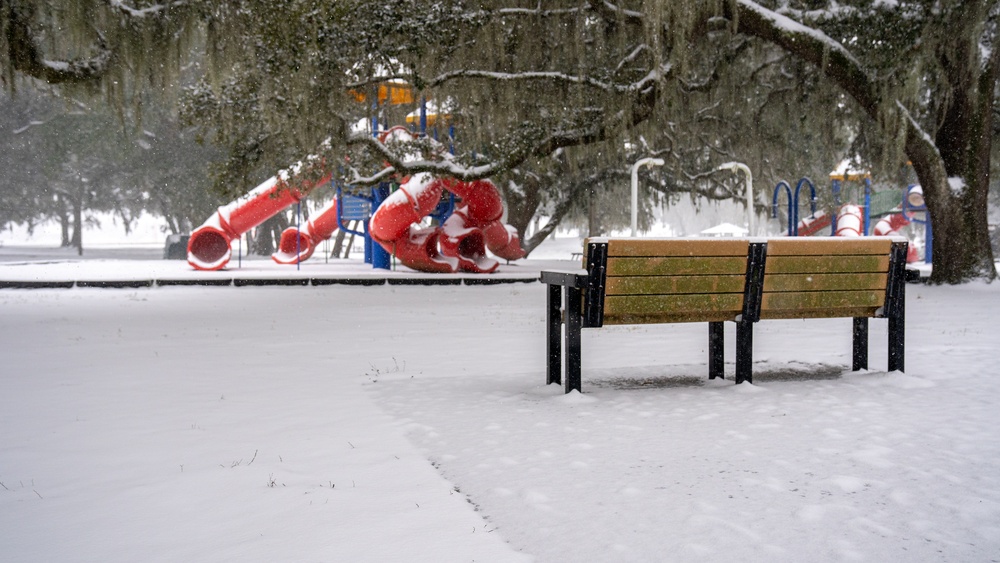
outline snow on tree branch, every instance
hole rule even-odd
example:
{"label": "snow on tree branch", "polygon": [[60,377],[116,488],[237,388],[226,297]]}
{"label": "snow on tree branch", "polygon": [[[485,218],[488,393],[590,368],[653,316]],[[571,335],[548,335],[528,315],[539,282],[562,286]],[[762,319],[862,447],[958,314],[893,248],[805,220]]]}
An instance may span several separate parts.
{"label": "snow on tree branch", "polygon": [[188,0],[177,0],[163,4],[155,4],[151,6],[143,8],[135,8],[128,5],[122,0],[107,0],[110,7],[128,16],[138,18],[144,18],[148,16],[158,16],[173,8],[184,6],[193,3]]}
{"label": "snow on tree branch", "polygon": [[645,90],[653,83],[657,82],[669,74],[671,69],[670,64],[665,64],[660,67],[652,70],[639,80],[628,84],[615,84],[599,80],[592,77],[567,74],[559,72],[541,71],[531,71],[515,73],[509,73],[469,69],[457,70],[441,74],[426,83],[430,86],[439,86],[447,81],[463,78],[478,78],[498,81],[539,80],[546,80],[564,83],[589,86],[607,92],[627,93]]}
{"label": "snow on tree branch", "polygon": [[934,140],[928,132],[924,130],[900,100],[896,100],[895,104],[906,122],[910,136],[920,139],[922,143],[927,149],[933,151],[940,158],[940,153]]}
{"label": "snow on tree branch", "polygon": [[590,8],[602,16],[608,22],[621,21],[632,24],[642,24],[645,19],[643,13],[622,8],[621,6],[608,0],[588,0]]}
{"label": "snow on tree branch", "polygon": [[812,42],[817,42],[830,52],[838,53],[847,59],[853,64],[860,66],[859,62],[844,46],[821,31],[798,22],[780,13],[770,10],[751,0],[737,0],[740,10],[740,18],[750,15],[767,21],[775,31],[787,37],[789,41],[794,42],[807,38]]}
{"label": "snow on tree branch", "polygon": [[608,92],[623,89],[612,84],[600,81],[590,77],[570,75],[565,73],[536,71],[515,73],[508,73],[478,70],[456,70],[439,75],[428,82],[429,86],[438,86],[450,80],[458,78],[482,78],[499,81],[532,80],[547,80],[575,84],[587,85]]}
{"label": "snow on tree branch", "polygon": [[724,3],[723,8],[727,19],[738,21],[738,31],[775,44],[797,57],[815,65],[836,82],[861,105],[866,112],[873,116],[877,114],[879,107],[879,95],[872,80],[861,63],[841,44],[819,30],[809,27],[768,9],[750,0],[736,0],[735,11],[730,3]]}
{"label": "snow on tree branch", "polygon": [[[425,172],[441,176],[453,177],[465,181],[470,181],[485,178],[496,173],[504,164],[493,163],[486,165],[467,167],[456,162],[441,143],[429,137],[421,138],[411,142],[394,142],[387,144],[365,133],[354,133],[347,140],[347,144],[364,146],[372,150],[390,165],[370,176],[362,177],[355,170],[355,178],[348,183],[359,185],[372,185],[384,181],[395,174],[409,175]],[[432,159],[425,158],[423,154],[428,154]]]}
{"label": "snow on tree branch", "polygon": [[542,9],[540,4],[535,8],[502,8],[494,10],[490,13],[503,16],[524,16],[547,17],[566,15],[575,15],[580,12],[580,8],[548,9]]}

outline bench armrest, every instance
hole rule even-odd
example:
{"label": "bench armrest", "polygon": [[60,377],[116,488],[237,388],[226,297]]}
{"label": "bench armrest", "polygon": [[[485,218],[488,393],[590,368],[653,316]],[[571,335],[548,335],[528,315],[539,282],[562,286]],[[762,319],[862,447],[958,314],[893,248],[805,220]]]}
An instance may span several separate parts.
{"label": "bench armrest", "polygon": [[580,289],[586,288],[589,276],[586,270],[581,269],[579,270],[562,270],[542,271],[540,281],[550,285],[556,285]]}

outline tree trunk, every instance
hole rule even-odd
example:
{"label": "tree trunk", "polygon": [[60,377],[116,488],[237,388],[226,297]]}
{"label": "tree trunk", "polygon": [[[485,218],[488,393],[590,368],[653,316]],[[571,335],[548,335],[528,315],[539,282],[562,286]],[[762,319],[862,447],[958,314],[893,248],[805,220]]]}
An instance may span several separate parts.
{"label": "tree trunk", "polygon": [[65,248],[71,246],[70,225],[69,217],[66,209],[64,208],[60,211],[59,220],[60,218],[61,236],[61,242],[60,246]]}
{"label": "tree trunk", "polygon": [[77,199],[72,200],[73,210],[73,228],[71,240],[71,246],[76,247],[78,255],[82,256],[83,252],[82,240],[83,220],[83,206],[81,201]]}
{"label": "tree trunk", "polygon": [[588,211],[588,237],[595,237],[603,235],[600,223],[597,202],[596,188],[592,188],[587,191],[588,201],[587,199]]}
{"label": "tree trunk", "polygon": [[[1000,49],[994,48],[986,68],[979,68],[977,52],[978,44],[961,45],[969,36],[954,34],[956,49],[943,51],[955,60],[942,60],[950,75],[949,90],[930,93],[948,100],[943,114],[935,117],[940,125],[933,140],[901,104],[897,104],[906,126],[905,152],[913,165],[924,192],[934,234],[932,282],[954,284],[976,279],[995,280],[997,275],[988,233],[987,204],[994,90],[1000,65]],[[796,57],[816,65],[858,103],[872,119],[878,120],[881,112],[880,93],[868,70],[851,57],[844,48],[831,48],[831,43],[811,33],[805,25],[800,28],[778,24],[783,20],[770,11],[752,3],[723,3],[726,18],[737,21],[738,30],[777,45]],[[956,12],[961,17],[971,17],[971,5],[969,10]],[[993,45],[1000,35],[993,32]]]}
{"label": "tree trunk", "polygon": [[344,241],[347,233],[344,229],[338,229],[336,236],[335,236],[333,248],[331,252],[332,257],[341,258],[341,253],[342,255]]}
{"label": "tree trunk", "polygon": [[276,249],[277,242],[280,238],[282,232],[290,225],[285,213],[281,212],[267,219],[257,228],[257,232],[252,249],[253,254],[264,256],[270,256]]}
{"label": "tree trunk", "polygon": [[527,175],[522,182],[519,190],[512,189],[507,185],[501,185],[500,190],[506,205],[506,222],[516,230],[521,241],[525,241],[528,227],[538,212],[542,202],[542,182],[536,177]]}
{"label": "tree trunk", "polygon": [[[1000,49],[995,48],[983,69],[978,69],[978,44],[959,41],[954,51],[943,50],[941,61],[949,76],[948,103],[940,120],[941,125],[934,138],[935,151],[928,150],[925,139],[916,131],[908,131],[906,148],[923,187],[934,234],[932,283],[960,283],[973,279],[995,280],[997,276],[990,240],[987,208],[990,177],[990,157],[992,150],[993,104],[997,74],[1000,67]],[[968,13],[961,13],[960,17],[968,17]],[[1000,35],[994,34],[994,43]],[[961,25],[973,25],[972,21]]]}

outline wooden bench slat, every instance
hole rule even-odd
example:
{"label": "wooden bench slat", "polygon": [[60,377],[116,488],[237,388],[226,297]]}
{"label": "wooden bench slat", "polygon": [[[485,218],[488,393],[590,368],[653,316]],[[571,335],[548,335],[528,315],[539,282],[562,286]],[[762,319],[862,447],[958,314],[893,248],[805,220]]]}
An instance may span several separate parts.
{"label": "wooden bench slat", "polygon": [[888,255],[893,239],[868,237],[850,238],[839,237],[819,238],[806,237],[804,238],[768,239],[768,256],[780,256],[789,255],[798,256],[817,255],[868,254],[883,254]]}
{"label": "wooden bench slat", "polygon": [[709,257],[693,259],[688,257],[616,258],[609,258],[607,265],[607,276],[646,276],[669,275],[738,275],[745,274],[746,268],[746,256],[741,257]]}
{"label": "wooden bench slat", "polygon": [[747,256],[749,242],[745,239],[722,240],[714,239],[615,239],[608,242],[608,256],[633,256],[640,257],[663,256]]}
{"label": "wooden bench slat", "polygon": [[762,318],[765,311],[790,310],[807,310],[811,312],[826,310],[853,308],[881,307],[884,303],[885,295],[884,291],[872,290],[868,291],[842,291],[765,293],[762,297],[761,312]]}
{"label": "wooden bench slat", "polygon": [[765,274],[830,273],[875,273],[888,271],[889,255],[858,255],[832,256],[773,256],[768,254],[766,261]]}
{"label": "wooden bench slat", "polygon": [[679,313],[647,314],[605,314],[603,325],[610,325],[659,324],[670,323],[701,322],[719,322],[732,321],[738,312],[724,311]]}
{"label": "wooden bench slat", "polygon": [[606,296],[604,312],[606,318],[610,315],[651,315],[696,313],[701,314],[707,314],[711,312],[725,312],[729,313],[728,319],[732,319],[742,311],[743,300],[744,296],[740,294],[692,294],[688,295],[655,295],[633,296]]}
{"label": "wooden bench slat", "polygon": [[887,282],[887,273],[837,273],[833,274],[765,274],[763,292],[812,291],[849,290],[884,290]]}
{"label": "wooden bench slat", "polygon": [[852,307],[848,308],[830,309],[811,310],[813,309],[791,310],[782,310],[762,311],[760,315],[760,320],[801,319],[830,318],[860,318],[865,317],[872,318],[876,317],[877,307]]}
{"label": "wooden bench slat", "polygon": [[724,293],[744,293],[745,275],[679,276],[656,276],[608,277],[606,281],[606,295],[646,295],[669,294]]}

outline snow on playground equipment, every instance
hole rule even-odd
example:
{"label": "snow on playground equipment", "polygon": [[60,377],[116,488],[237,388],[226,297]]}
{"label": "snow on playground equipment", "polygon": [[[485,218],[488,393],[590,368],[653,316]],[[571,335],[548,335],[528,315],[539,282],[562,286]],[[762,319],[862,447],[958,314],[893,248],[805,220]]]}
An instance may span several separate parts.
{"label": "snow on playground equipment", "polygon": [[188,242],[187,253],[189,265],[198,270],[217,270],[226,266],[232,255],[231,243],[275,214],[297,202],[314,187],[328,180],[329,176],[312,185],[304,186],[301,191],[288,186],[285,174],[280,174],[265,181],[245,196],[219,208],[203,225],[193,231]]}
{"label": "snow on playground equipment", "polygon": [[[777,219],[780,194],[784,193],[788,201],[788,236],[807,236],[815,234],[828,225],[831,225],[831,236],[864,236],[870,232],[877,236],[899,235],[899,230],[913,221],[928,223],[928,241],[931,235],[928,221],[915,218],[918,212],[926,212],[920,186],[909,186],[903,196],[902,206],[899,202],[899,193],[893,190],[878,192],[872,190],[870,173],[836,171],[830,175],[835,206],[839,208],[837,213],[832,215],[816,208],[817,197],[815,187],[809,178],[801,178],[793,191],[787,182],[779,181],[773,192],[771,217]],[[864,202],[861,206],[850,202],[841,206],[841,196],[844,190],[843,184],[848,181],[861,182],[859,190],[863,189],[863,193],[856,192],[852,201],[860,199]],[[800,220],[798,215],[800,191],[804,185],[808,185],[811,192],[811,215]],[[917,249],[911,245],[908,251],[907,262],[917,261]],[[874,227],[869,229],[872,217],[881,217]]]}
{"label": "snow on playground equipment", "polygon": [[[428,272],[457,272],[488,273],[496,270],[500,263],[486,255],[487,247],[497,257],[509,260],[523,258],[524,254],[517,235],[513,228],[502,223],[503,205],[496,187],[486,179],[469,182],[436,178],[422,172],[407,179],[376,210],[370,221],[370,231],[373,239],[407,266],[416,270]],[[440,226],[420,227],[419,223],[436,209],[445,190],[458,196],[462,203]],[[404,140],[416,137],[404,128],[396,127],[386,132],[384,140]]]}
{"label": "snow on playground equipment", "polygon": [[319,243],[328,239],[339,228],[338,213],[339,198],[335,198],[307,221],[305,225],[289,227],[282,232],[276,252],[272,254],[272,259],[279,264],[296,264],[311,257]]}
{"label": "snow on playground equipment", "polygon": [[902,205],[902,215],[911,222],[925,225],[924,256],[924,262],[928,264],[932,264],[933,232],[929,211],[920,185],[913,184],[908,186],[903,198]]}
{"label": "snow on playground equipment", "polygon": [[[398,190],[390,195],[390,184],[384,183],[370,189],[371,196],[345,193],[338,187],[337,197],[302,226],[290,227],[283,232],[273,259],[280,264],[297,264],[311,256],[319,242],[326,240],[339,228],[365,237],[365,261],[377,268],[390,269],[390,252],[407,266],[420,271],[489,273],[497,269],[500,263],[486,256],[487,247],[496,257],[508,260],[524,258],[516,230],[500,221],[504,208],[498,190],[488,179],[469,182],[435,179],[427,173],[405,178]],[[245,196],[223,207],[192,234],[188,246],[188,263],[197,270],[216,270],[225,267],[231,256],[231,243],[243,234],[304,197],[317,186],[329,180],[331,176],[297,190],[288,187],[285,174],[269,179]],[[381,103],[409,103],[414,100],[409,85],[393,83],[375,90],[375,109]],[[378,133],[377,110],[371,124],[373,132],[382,141],[414,141],[419,136],[400,126]],[[420,135],[426,135],[428,117],[425,98],[419,110]],[[347,229],[344,220],[361,220],[364,225],[364,233]],[[441,227],[422,228],[417,225],[427,216],[437,220]],[[461,197],[463,205],[455,210],[455,196]],[[365,101],[365,96],[354,92],[359,101]]]}
{"label": "snow on playground equipment", "polygon": [[858,237],[863,235],[862,227],[863,223],[862,211],[859,206],[850,204],[842,206],[836,222],[836,231],[835,236],[848,237]]}

